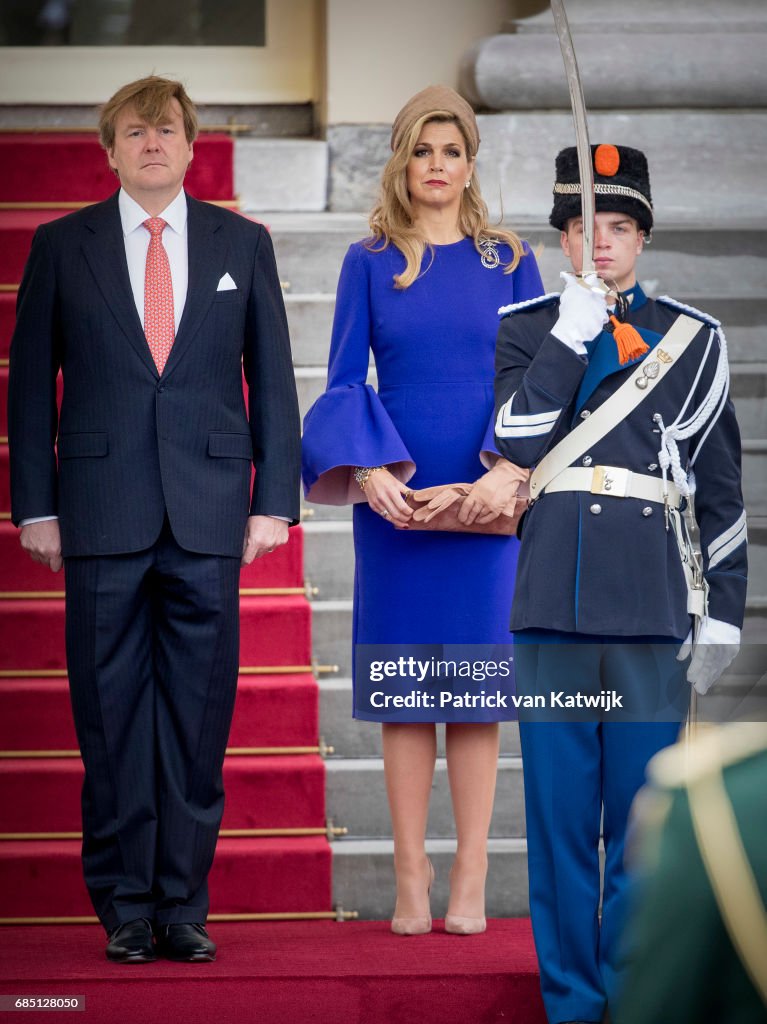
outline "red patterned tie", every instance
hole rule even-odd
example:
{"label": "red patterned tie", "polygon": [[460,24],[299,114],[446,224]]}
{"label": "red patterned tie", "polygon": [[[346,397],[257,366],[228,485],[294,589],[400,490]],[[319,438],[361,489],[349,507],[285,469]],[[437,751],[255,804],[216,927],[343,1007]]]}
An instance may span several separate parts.
{"label": "red patterned tie", "polygon": [[151,235],[147,255],[145,277],[144,312],[144,329],[149,348],[159,373],[162,374],[175,338],[175,326],[172,281],[168,257],[162,242],[162,233],[167,224],[162,218],[154,217],[142,222]]}

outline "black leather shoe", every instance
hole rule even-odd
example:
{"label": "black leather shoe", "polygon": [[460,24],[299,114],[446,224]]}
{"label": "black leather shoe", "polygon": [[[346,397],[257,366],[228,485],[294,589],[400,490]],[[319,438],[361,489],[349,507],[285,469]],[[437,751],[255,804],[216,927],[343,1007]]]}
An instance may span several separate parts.
{"label": "black leather shoe", "polygon": [[156,956],[151,923],[146,919],[142,918],[127,922],[119,926],[109,934],[109,939],[106,949],[106,956],[110,961],[118,963],[144,963],[156,961]]}
{"label": "black leather shoe", "polygon": [[156,931],[157,950],[160,955],[171,961],[184,962],[210,962],[215,960],[216,954],[216,944],[209,938],[204,925],[197,923],[176,923],[157,926]]}

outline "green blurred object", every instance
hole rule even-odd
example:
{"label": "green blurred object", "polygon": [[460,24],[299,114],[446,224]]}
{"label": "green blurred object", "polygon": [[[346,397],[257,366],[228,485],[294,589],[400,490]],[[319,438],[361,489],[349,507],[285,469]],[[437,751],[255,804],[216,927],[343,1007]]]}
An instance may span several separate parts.
{"label": "green blurred object", "polygon": [[740,723],[704,729],[690,744],[681,743],[655,757],[649,766],[650,785],[639,795],[637,806],[637,854],[639,881],[625,939],[629,962],[622,1002],[612,1024],[762,1024],[767,1018],[767,727],[760,723]]}

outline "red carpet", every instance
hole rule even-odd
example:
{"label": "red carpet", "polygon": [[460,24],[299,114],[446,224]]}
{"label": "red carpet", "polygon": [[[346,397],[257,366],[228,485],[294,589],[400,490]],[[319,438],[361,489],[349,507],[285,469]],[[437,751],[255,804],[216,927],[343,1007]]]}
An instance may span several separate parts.
{"label": "red carpet", "polygon": [[[85,995],[87,1020],[97,1024],[178,1024],[305,1024],[545,1024],[529,922],[525,920],[490,921],[487,934],[468,938],[446,935],[437,921],[432,935],[406,939],[391,936],[386,923],[289,922],[252,925],[211,924],[211,935],[220,945],[218,960],[210,965],[177,965],[166,962],[130,967],[109,964],[103,957],[104,933],[94,927],[0,929],[0,993]],[[27,1014],[24,1019],[63,1019],[63,1013]]]}
{"label": "red carpet", "polygon": [[[16,284],[20,282],[35,230],[40,225],[59,218],[73,211],[65,209],[0,210],[0,238],[2,245],[0,252],[0,284]],[[9,201],[10,197],[0,191],[0,201]],[[13,327],[13,319],[7,325],[9,335]],[[120,185],[115,179],[112,192]],[[0,136],[0,144],[4,137]],[[0,338],[4,334],[0,330]]]}
{"label": "red carpet", "polygon": [[[270,913],[300,913],[327,911],[331,908],[331,851],[325,835],[265,838],[220,838],[210,879],[211,912],[215,914]],[[92,916],[93,910],[82,880],[79,840],[4,840],[0,845],[0,925],[9,918]],[[6,933],[0,927],[0,938]]]}
{"label": "red carpet", "polygon": [[[302,755],[284,756],[237,756],[227,758],[224,770],[226,805],[223,822],[224,829],[245,829],[325,827],[324,768],[319,756]],[[15,833],[38,832],[41,821],[45,821],[46,831],[71,832],[80,830],[80,795],[83,778],[82,764],[78,758],[11,759],[0,760],[0,804],[4,809],[2,817],[3,831]]]}
{"label": "red carpet", "polygon": [[[241,577],[241,673],[235,715],[224,772],[227,792],[224,830],[308,831],[320,834],[261,837],[223,837],[211,876],[211,911],[220,914],[331,913],[331,853],[325,833],[324,764],[318,754],[318,687],[308,668],[311,663],[311,615],[304,589],[302,530],[295,528],[288,545],[243,570]],[[15,311],[16,292],[0,289],[0,828],[0,918],[90,916],[93,912],[82,881],[78,839],[44,838],[45,834],[79,833],[82,768],[78,758],[59,755],[77,749],[64,670],[64,578],[32,562],[19,546],[18,530],[7,521],[10,508],[7,435],[7,361]],[[114,192],[118,183],[93,135],[0,135],[0,202],[95,202]],[[198,141],[186,186],[198,199],[233,199],[233,146],[230,137],[207,135]],[[18,285],[35,228],[67,212],[56,210],[0,210],[0,285]],[[37,753],[31,758],[14,757],[25,750]]]}
{"label": "red carpet", "polygon": [[[18,530],[9,521],[0,522],[0,593],[14,590],[47,592],[64,590],[64,573],[54,574],[47,568],[32,562],[27,554],[20,548]],[[259,559],[242,569],[240,577],[240,588],[285,588],[302,589],[304,585],[303,558],[303,532],[300,526],[291,529],[289,542],[275,551],[269,558]],[[3,445],[2,454],[8,450]]]}
{"label": "red carpet", "polygon": [[[97,201],[107,198],[118,186],[118,180],[109,167],[105,154],[95,134],[20,134],[11,133],[0,136],[0,199],[4,202],[76,202]],[[233,198],[233,140],[229,135],[206,134],[199,137],[194,146],[194,158],[185,180],[185,188],[195,197],[204,200],[229,200]]]}
{"label": "red carpet", "polygon": [[[10,340],[15,320],[16,293],[2,291],[0,294],[0,360],[6,360],[9,355]],[[5,282],[0,274],[0,284]],[[0,232],[0,242],[3,236]]]}
{"label": "red carpet", "polygon": [[[304,596],[241,597],[241,624],[240,663],[246,666],[308,666],[311,661],[309,630],[310,624],[310,609]],[[0,671],[30,670],[62,670],[66,667],[64,647],[64,599],[6,599],[3,603],[0,619]],[[4,467],[0,460],[0,473]]]}
{"label": "red carpet", "polygon": [[[317,685],[313,676],[307,674],[285,675],[245,675],[239,681],[235,714],[229,741],[230,748],[312,747],[317,745],[318,729]],[[0,682],[0,751],[68,751],[77,749],[66,678],[2,678]]]}

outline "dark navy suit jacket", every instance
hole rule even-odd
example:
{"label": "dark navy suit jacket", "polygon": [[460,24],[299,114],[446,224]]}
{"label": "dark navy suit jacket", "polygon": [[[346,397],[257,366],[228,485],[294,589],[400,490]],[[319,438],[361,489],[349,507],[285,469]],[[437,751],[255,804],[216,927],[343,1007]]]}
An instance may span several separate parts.
{"label": "dark navy suit jacket", "polygon": [[[248,514],[272,514],[296,521],[299,509],[300,429],[286,318],[269,235],[263,227],[233,213],[188,197],[188,295],[176,339],[163,373],[159,375],[148,348],[131,290],[116,193],[108,200],[37,228],[20,289],[10,362],[9,429],[13,521],[55,514],[59,515],[64,556],[106,555],[139,551],[155,543],[167,514],[175,539],[186,551],[239,557]],[[237,285],[235,290],[217,291],[218,282],[227,271]],[[61,368],[64,386],[60,415],[56,404],[56,377]],[[247,407],[243,397],[242,368],[250,386]],[[257,470],[251,495],[251,465]]]}
{"label": "dark navy suit jacket", "polygon": [[[510,629],[546,628],[565,632],[625,636],[656,635],[684,638],[689,630],[685,581],[673,532],[666,531],[662,505],[634,498],[621,498],[582,492],[554,492],[540,496],[524,519]],[[638,284],[625,295],[631,300],[629,319],[650,345],[650,352],[620,367],[613,335],[605,332],[588,344],[589,358],[578,356],[550,333],[558,315],[558,295],[513,311],[501,321],[496,356],[497,448],[512,462],[530,468],[621,386],[640,361],[653,359],[653,352],[680,313],[673,305],[647,298]],[[745,608],[747,563],[746,520],[741,488],[741,443],[733,405],[729,397],[709,434],[705,430],[678,444],[683,468],[695,457],[695,514],[699,527],[704,573],[710,586],[709,615],[741,627]],[[700,314],[701,329],[677,364],[656,387],[650,386],[645,401],[573,464],[615,466],[660,479],[658,414],[671,425],[695,387],[688,413],[699,406],[711,383],[720,342],[705,314]]]}

